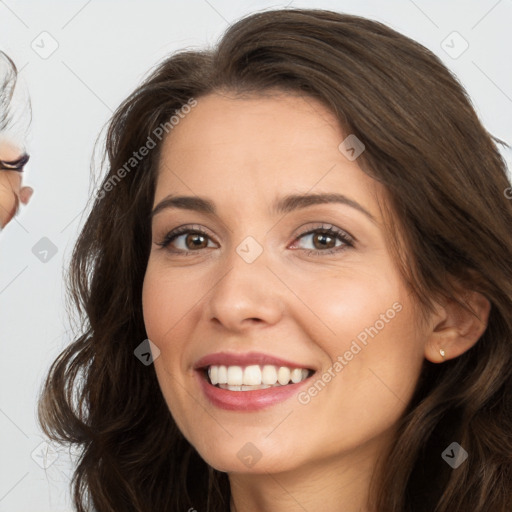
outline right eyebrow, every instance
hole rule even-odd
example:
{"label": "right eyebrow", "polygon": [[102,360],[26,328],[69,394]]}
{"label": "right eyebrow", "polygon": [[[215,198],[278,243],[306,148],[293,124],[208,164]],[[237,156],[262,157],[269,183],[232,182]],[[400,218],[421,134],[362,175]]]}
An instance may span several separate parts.
{"label": "right eyebrow", "polygon": [[150,217],[152,218],[163,210],[170,208],[177,208],[197,211],[202,213],[211,214],[216,214],[216,209],[214,205],[211,201],[195,196],[168,196],[156,206],[151,213]]}

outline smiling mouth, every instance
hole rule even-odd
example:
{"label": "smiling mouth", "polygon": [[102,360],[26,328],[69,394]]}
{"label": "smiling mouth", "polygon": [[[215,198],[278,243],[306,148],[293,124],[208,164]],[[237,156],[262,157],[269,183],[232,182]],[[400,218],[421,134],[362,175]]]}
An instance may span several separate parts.
{"label": "smiling mouth", "polygon": [[209,384],[215,387],[231,391],[249,391],[265,389],[276,387],[283,387],[298,384],[311,377],[315,372],[314,370],[305,368],[290,368],[285,366],[265,365],[230,366],[224,365],[212,365],[200,370],[202,375]]}

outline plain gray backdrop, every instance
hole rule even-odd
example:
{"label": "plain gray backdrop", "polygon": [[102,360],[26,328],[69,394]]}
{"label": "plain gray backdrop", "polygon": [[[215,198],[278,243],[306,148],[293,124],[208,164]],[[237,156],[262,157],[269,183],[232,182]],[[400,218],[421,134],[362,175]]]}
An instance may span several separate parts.
{"label": "plain gray backdrop", "polygon": [[[33,1],[0,0],[0,48],[14,59],[30,92],[33,108],[33,120],[28,146],[31,156],[24,182],[36,189],[31,201],[0,235],[0,512],[57,512],[71,510],[68,489],[73,464],[65,449],[47,444],[36,422],[36,403],[42,381],[51,362],[70,341],[69,322],[65,307],[63,273],[68,264],[71,250],[84,219],[83,212],[92,189],[90,169],[94,143],[102,128],[119,104],[159,60],[178,49],[213,45],[231,22],[246,14],[260,10],[287,6],[323,8],[365,16],[382,22],[423,44],[439,56],[466,88],[483,123],[489,132],[512,144],[512,0],[434,1],[419,0],[367,1],[248,1],[208,0],[169,1],[69,0],[37,2]],[[511,168],[512,153],[502,151]]]}

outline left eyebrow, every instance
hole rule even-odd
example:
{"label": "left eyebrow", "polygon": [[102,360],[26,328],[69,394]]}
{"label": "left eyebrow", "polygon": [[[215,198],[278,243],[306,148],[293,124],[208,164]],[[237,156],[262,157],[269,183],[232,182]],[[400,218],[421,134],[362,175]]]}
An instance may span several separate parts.
{"label": "left eyebrow", "polygon": [[21,172],[31,157],[27,154],[23,154],[21,157],[16,160],[12,161],[6,161],[0,160],[0,170],[9,171],[16,171]]}
{"label": "left eyebrow", "polygon": [[[368,217],[373,223],[377,223],[375,217],[365,208],[357,202],[342,194],[332,193],[318,193],[305,195],[297,194],[284,196],[276,201],[272,207],[271,213],[275,215],[288,213],[295,210],[305,208],[313,205],[333,203],[344,204],[349,206],[359,211]],[[167,208],[177,208],[198,211],[198,212],[212,215],[216,214],[216,208],[213,202],[206,198],[195,196],[175,196],[169,195],[160,202],[156,206],[151,213],[151,218]]]}
{"label": "left eyebrow", "polygon": [[271,210],[276,214],[288,213],[294,210],[304,208],[313,205],[333,203],[337,203],[347,205],[357,210],[367,216],[372,222],[377,223],[376,219],[369,211],[356,201],[342,194],[334,193],[320,193],[304,195],[298,194],[285,196],[277,201]]}

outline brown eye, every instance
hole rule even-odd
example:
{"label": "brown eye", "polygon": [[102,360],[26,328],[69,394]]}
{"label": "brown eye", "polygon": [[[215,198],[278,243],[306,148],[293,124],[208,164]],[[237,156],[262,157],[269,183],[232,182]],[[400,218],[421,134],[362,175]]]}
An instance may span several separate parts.
{"label": "brown eye", "polygon": [[332,248],[336,245],[336,238],[328,234],[324,233],[315,233],[312,238],[314,247],[319,249]]}
{"label": "brown eye", "polygon": [[[294,244],[294,248],[303,249],[307,254],[316,255],[322,255],[336,253],[344,250],[348,248],[354,247],[355,239],[347,233],[333,226],[324,226],[311,230],[298,236]],[[304,243],[309,244],[311,247],[303,247]]]}
{"label": "brown eye", "polygon": [[185,238],[185,243],[186,247],[190,249],[207,247],[207,237],[201,234],[197,233],[192,233],[194,234],[188,234]]}
{"label": "brown eye", "polygon": [[170,252],[187,254],[188,253],[199,252],[199,250],[209,248],[208,242],[211,241],[211,237],[206,233],[200,230],[184,226],[168,233],[161,242],[156,243],[162,247],[167,248]]}

